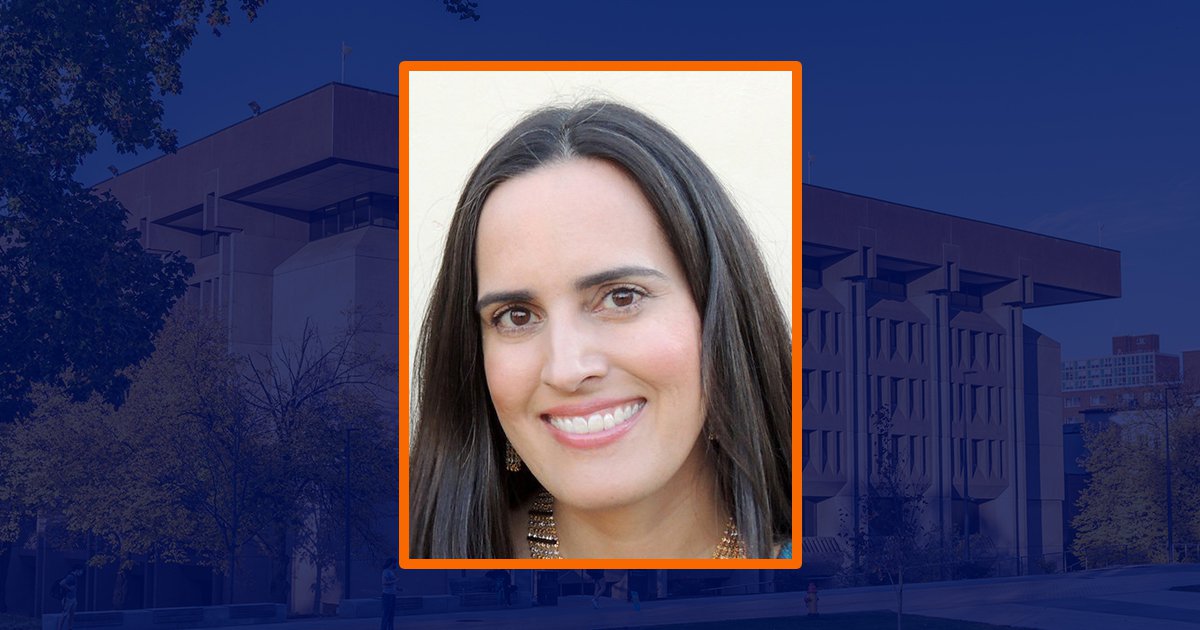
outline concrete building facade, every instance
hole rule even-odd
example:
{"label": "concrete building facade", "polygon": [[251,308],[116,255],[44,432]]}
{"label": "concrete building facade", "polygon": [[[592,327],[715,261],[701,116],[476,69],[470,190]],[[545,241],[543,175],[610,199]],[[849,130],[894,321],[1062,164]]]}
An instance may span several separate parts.
{"label": "concrete building facade", "polygon": [[[231,353],[274,357],[288,344],[297,342],[308,325],[330,337],[345,327],[350,311],[369,314],[373,325],[355,341],[394,359],[398,348],[397,134],[396,95],[332,83],[295,98],[112,179],[106,184],[131,212],[130,223],[141,230],[143,247],[151,251],[180,251],[196,266],[185,301],[211,310],[228,326]],[[317,613],[313,587],[318,572],[310,563],[294,560],[291,567],[291,614]],[[350,569],[355,591],[365,595],[377,589],[378,567],[389,550],[359,551]],[[263,560],[257,574],[244,581],[246,590],[265,590],[271,568]],[[386,539],[396,537],[395,504],[380,508],[393,516],[378,524]],[[336,585],[323,600],[336,602],[346,575],[339,566]],[[393,432],[396,426],[394,400],[386,417]],[[380,481],[395,487],[395,479]]]}
{"label": "concrete building facade", "polygon": [[[802,350],[803,452],[795,454],[803,468],[803,543],[806,565],[828,572],[840,563],[843,515],[854,516],[876,473],[871,416],[886,407],[894,420],[893,447],[901,454],[908,477],[925,490],[931,522],[946,539],[963,529],[988,535],[1001,553],[1028,561],[1063,552],[1063,447],[1059,344],[1023,323],[1024,310],[1120,296],[1118,252],[812,186],[804,187],[803,306],[796,345]],[[195,265],[187,300],[217,313],[228,328],[231,352],[271,354],[310,324],[336,331],[347,309],[391,310],[361,342],[397,352],[397,96],[331,83],[102,183],[130,209],[129,221],[150,251],[182,251]],[[135,570],[142,606],[203,605],[209,575],[193,566]],[[645,593],[707,592],[732,586],[750,593],[771,576],[759,571],[641,572],[628,576]],[[316,613],[314,566],[294,562],[289,600],[292,614]],[[85,553],[47,559],[16,548],[14,589],[33,584],[36,567],[53,575],[69,559],[86,559]],[[402,572],[401,585],[409,595],[443,594],[467,572]],[[351,563],[352,597],[375,595],[380,557],[363,553]],[[246,558],[245,600],[265,599],[273,569],[269,559]],[[81,602],[88,611],[112,576],[94,570],[85,580],[94,596]],[[524,575],[517,581],[524,592],[540,591],[542,576]],[[395,534],[396,518],[384,518],[379,531]],[[10,592],[10,602],[34,591]],[[335,603],[342,593],[335,590],[324,601]]]}
{"label": "concrete building facade", "polygon": [[838,547],[847,523],[861,522],[860,505],[877,476],[874,416],[885,408],[893,419],[892,446],[908,479],[925,490],[931,527],[947,542],[963,530],[989,537],[1000,555],[1015,559],[1020,567],[1062,556],[1063,461],[1060,344],[1024,323],[1025,310],[1120,296],[1119,252],[817,187],[805,188],[801,346],[803,350],[804,543],[806,554]]}

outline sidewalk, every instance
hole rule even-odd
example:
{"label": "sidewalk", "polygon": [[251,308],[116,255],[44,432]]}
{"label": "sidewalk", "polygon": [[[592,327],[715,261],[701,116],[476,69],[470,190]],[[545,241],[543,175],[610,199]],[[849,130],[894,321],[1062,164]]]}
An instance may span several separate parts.
{"label": "sidewalk", "polygon": [[[1172,591],[1170,587],[1200,584],[1200,565],[1160,565],[1119,568],[1068,574],[916,584],[905,588],[905,613],[1029,628],[1061,630],[1200,630],[1200,593]],[[396,619],[397,628],[440,630],[471,628],[492,628],[518,630],[562,628],[611,628],[804,615],[804,592],[642,602],[638,611],[630,603],[607,601],[597,610],[587,606],[562,606],[516,610],[494,610],[436,615],[403,616]],[[820,593],[821,612],[828,613],[895,609],[895,593],[889,586],[827,590]],[[273,630],[372,630],[379,627],[379,619],[325,619],[270,624]]]}

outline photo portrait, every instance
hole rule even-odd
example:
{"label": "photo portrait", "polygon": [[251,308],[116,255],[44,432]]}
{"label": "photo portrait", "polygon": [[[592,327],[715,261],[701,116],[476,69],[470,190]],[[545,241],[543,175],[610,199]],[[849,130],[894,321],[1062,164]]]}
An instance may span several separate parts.
{"label": "photo portrait", "polygon": [[720,560],[792,558],[792,237],[796,111],[792,72],[781,70],[430,70],[408,72],[407,124],[408,296],[410,400],[407,539],[411,558],[482,559],[673,559]]}

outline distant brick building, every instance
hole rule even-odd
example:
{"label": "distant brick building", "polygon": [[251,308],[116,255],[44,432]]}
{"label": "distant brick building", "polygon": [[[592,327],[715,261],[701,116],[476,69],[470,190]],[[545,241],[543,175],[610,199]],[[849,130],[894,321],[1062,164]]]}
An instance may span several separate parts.
{"label": "distant brick building", "polygon": [[1190,391],[1196,392],[1200,392],[1200,350],[1190,350],[1182,352],[1182,378],[1184,386]]}
{"label": "distant brick building", "polygon": [[[1080,422],[1086,412],[1101,410],[1118,410],[1135,408],[1158,403],[1163,386],[1180,386],[1182,379],[1181,367],[1188,367],[1180,356],[1161,352],[1159,334],[1112,337],[1112,356],[1070,360],[1062,362],[1062,381],[1064,416],[1065,422]],[[1193,375],[1200,375],[1200,352],[1189,352]]]}

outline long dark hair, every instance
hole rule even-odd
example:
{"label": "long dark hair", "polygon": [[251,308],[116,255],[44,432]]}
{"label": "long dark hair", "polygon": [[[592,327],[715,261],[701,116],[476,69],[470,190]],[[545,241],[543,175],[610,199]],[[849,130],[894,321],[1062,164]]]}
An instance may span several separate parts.
{"label": "long dark hair", "polygon": [[722,501],[735,518],[750,557],[770,557],[773,545],[791,537],[791,336],[785,315],[772,287],[754,239],[718,180],[693,152],[667,128],[635,110],[610,102],[589,102],[575,107],[542,109],[528,116],[502,137],[481,159],[463,190],[452,221],[416,352],[412,410],[415,424],[410,481],[410,549],[413,557],[460,558],[512,557],[514,548],[508,525],[509,512],[539,487],[526,467],[514,474],[504,469],[505,439],[486,385],[479,318],[474,308],[476,293],[475,253],[477,230],[484,201],[499,184],[544,165],[574,158],[602,159],[623,168],[639,184],[683,269],[702,322],[702,385],[706,400],[706,430],[715,437],[710,448]]}

